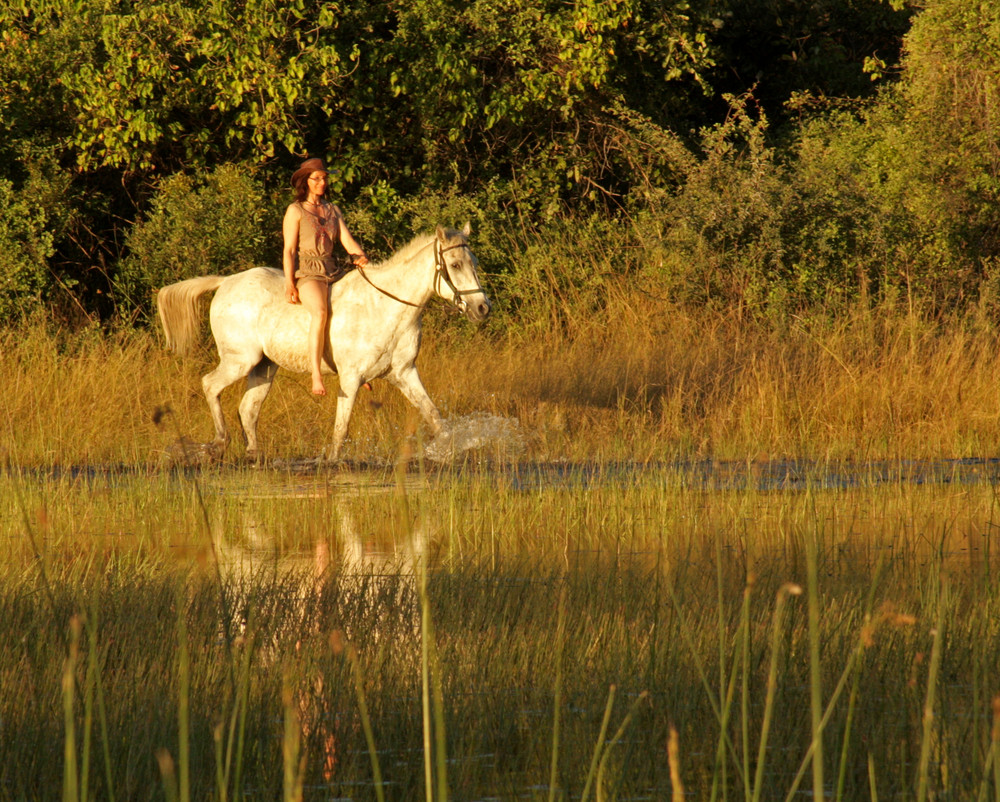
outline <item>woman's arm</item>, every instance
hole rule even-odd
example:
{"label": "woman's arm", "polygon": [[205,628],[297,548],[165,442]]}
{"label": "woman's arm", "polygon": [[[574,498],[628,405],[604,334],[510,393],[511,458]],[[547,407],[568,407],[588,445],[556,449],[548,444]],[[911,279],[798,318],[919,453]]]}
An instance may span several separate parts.
{"label": "woman's arm", "polygon": [[353,236],[348,229],[342,212],[337,206],[333,206],[334,210],[337,215],[340,226],[340,235],[341,243],[349,255],[353,257],[355,265],[363,266],[367,264],[368,260],[363,249]]}
{"label": "woman's arm", "polygon": [[293,204],[287,208],[283,221],[283,242],[282,261],[285,278],[285,293],[288,303],[299,303],[298,292],[295,283],[295,273],[297,264],[299,228],[301,217],[301,211],[297,205]]}

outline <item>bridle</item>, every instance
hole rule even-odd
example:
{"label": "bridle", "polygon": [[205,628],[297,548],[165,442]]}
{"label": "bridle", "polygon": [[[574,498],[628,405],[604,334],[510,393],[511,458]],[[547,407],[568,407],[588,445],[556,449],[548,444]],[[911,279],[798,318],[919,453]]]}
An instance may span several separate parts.
{"label": "bridle", "polygon": [[[453,298],[448,301],[461,312],[465,313],[468,306],[463,296],[483,292],[482,288],[461,291],[453,284],[443,257],[446,252],[460,248],[468,248],[471,255],[471,247],[466,243],[443,247],[439,241],[434,239],[435,272],[433,288],[436,293],[443,296],[439,289],[442,280],[453,294]],[[356,268],[366,282],[379,292],[398,302],[411,307],[420,308],[423,304],[418,304],[399,297],[373,283],[359,264]]]}
{"label": "bridle", "polygon": [[[462,243],[444,248],[439,241],[435,240],[435,270],[434,289],[439,295],[443,295],[438,288],[442,280],[454,295],[450,302],[454,306],[463,314],[467,312],[468,306],[463,296],[471,295],[484,292],[482,287],[468,290],[459,290],[452,281],[444,260],[444,252],[461,248],[467,248],[472,256],[471,247],[466,243]],[[473,265],[473,273],[476,277],[478,284],[478,276]]]}

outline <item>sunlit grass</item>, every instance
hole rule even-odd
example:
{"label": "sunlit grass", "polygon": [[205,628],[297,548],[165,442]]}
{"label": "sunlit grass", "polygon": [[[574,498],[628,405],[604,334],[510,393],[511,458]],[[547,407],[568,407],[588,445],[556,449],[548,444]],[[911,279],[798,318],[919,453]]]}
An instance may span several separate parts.
{"label": "sunlit grass", "polygon": [[[685,309],[630,289],[610,287],[601,313],[576,319],[570,333],[526,330],[486,334],[445,327],[436,309],[429,320],[419,364],[425,383],[447,418],[485,412],[518,421],[528,449],[517,457],[533,461],[659,461],[705,457],[748,460],[796,457],[837,460],[962,457],[992,455],[1000,445],[1000,401],[994,381],[1000,370],[1000,347],[996,326],[975,316],[938,322],[892,311],[866,310],[836,320],[795,318],[766,322],[738,318],[731,313]],[[1,458],[15,465],[158,464],[178,438],[206,442],[214,435],[200,380],[217,362],[207,330],[201,351],[182,359],[165,351],[155,332],[56,334],[36,325],[0,334],[0,362],[7,378]],[[281,372],[263,408],[259,430],[265,459],[302,459],[318,456],[331,439],[335,396],[316,400],[303,377]],[[394,388],[376,380],[373,391],[360,394],[344,456],[354,461],[392,463],[417,427],[416,415]],[[225,458],[238,461],[243,452],[236,410],[242,390],[239,384],[222,395],[233,441]],[[166,409],[173,413],[154,424],[154,412]]]}
{"label": "sunlit grass", "polygon": [[[859,312],[849,319],[753,322],[720,312],[684,310],[631,289],[610,288],[599,316],[574,315],[564,330],[474,333],[430,319],[420,366],[426,385],[447,417],[486,413],[518,421],[527,450],[487,449],[444,467],[419,462],[421,431],[399,393],[380,382],[357,405],[345,454],[354,467],[304,469],[332,434],[333,398],[315,400],[302,377],[281,374],[261,416],[263,467],[240,463],[236,387],[223,396],[234,440],[221,467],[177,468],[164,455],[182,438],[197,444],[212,436],[199,378],[215,365],[211,348],[178,360],[151,333],[54,333],[39,325],[0,334],[6,405],[0,481],[0,797],[205,799],[644,798],[783,799],[805,789],[834,798],[1000,798],[1000,747],[996,566],[997,498],[992,456],[1000,442],[996,330],[984,320],[934,322],[892,312]],[[958,457],[981,457],[972,467],[946,461]]]}

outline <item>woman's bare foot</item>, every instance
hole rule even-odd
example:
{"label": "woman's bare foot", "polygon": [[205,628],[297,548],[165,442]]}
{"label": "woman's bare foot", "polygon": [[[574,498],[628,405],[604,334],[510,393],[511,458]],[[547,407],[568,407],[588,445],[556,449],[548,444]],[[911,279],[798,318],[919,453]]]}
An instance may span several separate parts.
{"label": "woman's bare foot", "polygon": [[319,396],[326,396],[326,389],[322,380],[319,376],[314,376],[312,379],[312,394]]}

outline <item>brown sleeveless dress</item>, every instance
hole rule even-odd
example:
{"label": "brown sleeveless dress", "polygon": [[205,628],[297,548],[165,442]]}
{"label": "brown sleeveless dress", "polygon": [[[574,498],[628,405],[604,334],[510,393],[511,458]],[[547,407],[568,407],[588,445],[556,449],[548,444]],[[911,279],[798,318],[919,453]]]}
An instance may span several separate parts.
{"label": "brown sleeveless dress", "polygon": [[[295,202],[301,212],[298,243],[298,266],[295,274],[296,282],[307,280],[315,280],[332,283],[344,276],[353,265],[340,244],[340,222],[342,215],[338,207],[331,204],[324,205],[319,213],[315,210],[307,209],[302,202]],[[339,249],[339,253],[335,253],[335,249]]]}

